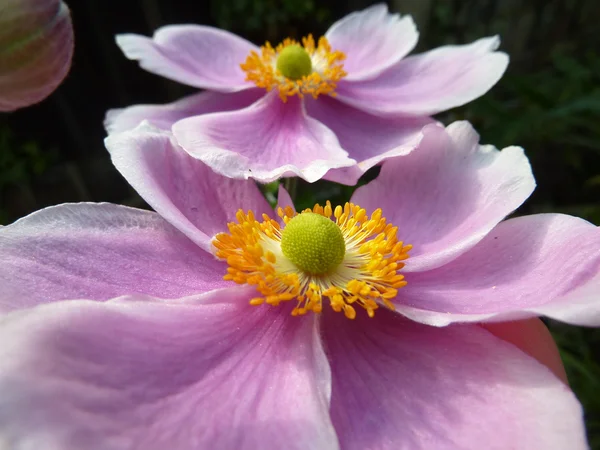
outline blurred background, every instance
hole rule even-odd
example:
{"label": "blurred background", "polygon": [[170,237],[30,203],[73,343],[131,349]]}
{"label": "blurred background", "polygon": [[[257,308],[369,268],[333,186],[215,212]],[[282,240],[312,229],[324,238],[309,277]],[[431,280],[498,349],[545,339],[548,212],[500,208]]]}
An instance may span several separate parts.
{"label": "blurred background", "polygon": [[[103,144],[105,133],[101,122],[107,109],[142,103],[167,103],[195,91],[141,70],[136,63],[126,60],[114,42],[114,34],[128,32],[151,35],[155,29],[165,24],[196,23],[226,28],[260,45],[266,40],[276,43],[287,36],[322,35],[331,23],[346,14],[377,2],[358,0],[209,0],[191,2],[184,0],[66,0],[71,9],[75,32],[75,55],[70,73],[58,90],[41,104],[0,116],[0,224],[7,224],[39,208],[64,202],[105,201],[141,207],[145,205],[112,166]],[[482,135],[482,142],[500,147],[517,144],[527,150],[538,184],[536,192],[517,213],[562,212],[580,216],[600,225],[600,33],[596,30],[600,19],[599,0],[388,0],[390,10],[413,15],[421,34],[416,52],[447,44],[468,43],[482,36],[501,35],[501,49],[510,54],[511,62],[506,76],[483,98],[438,117],[446,123],[460,119],[469,119]],[[558,341],[572,386],[585,407],[591,447],[600,449],[600,332],[550,323],[551,330]],[[321,182],[310,185],[301,182],[297,201],[303,206],[327,199],[345,201],[353,189]]]}

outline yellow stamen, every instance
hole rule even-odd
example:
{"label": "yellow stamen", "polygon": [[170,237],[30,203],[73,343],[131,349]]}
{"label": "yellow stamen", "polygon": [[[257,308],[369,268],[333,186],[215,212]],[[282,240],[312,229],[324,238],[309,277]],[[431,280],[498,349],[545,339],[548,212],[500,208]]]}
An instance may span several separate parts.
{"label": "yellow stamen", "polygon": [[[274,49],[268,41],[261,48],[260,54],[253,50],[244,63],[239,66],[246,72],[246,80],[252,82],[257,86],[269,91],[276,88],[282,101],[286,101],[289,96],[297,95],[301,98],[305,95],[310,95],[315,99],[320,95],[328,95],[335,96],[335,90],[338,81],[347,75],[341,62],[346,58],[342,51],[333,51],[330,45],[325,37],[319,38],[317,47],[312,35],[302,38],[302,45],[293,39],[287,38]],[[288,59],[291,53],[295,54],[301,68],[299,73],[304,73],[305,67],[310,67],[310,73],[299,76],[296,71],[290,71],[286,76],[279,70],[284,67],[289,67],[289,63],[283,64],[278,60],[282,56]],[[306,53],[310,58],[310,66],[304,60]],[[285,51],[289,47],[295,48],[295,52]],[[303,48],[302,52],[296,51]]]}
{"label": "yellow stamen", "polygon": [[[288,223],[298,215],[289,207],[279,208],[278,213],[284,225],[264,214],[261,221],[257,221],[252,210],[246,214],[240,209],[236,215],[237,222],[228,223],[229,233],[219,233],[213,241],[216,251],[216,256],[226,261],[229,266],[224,279],[255,286],[260,295],[250,301],[252,305],[270,304],[275,306],[285,301],[295,300],[297,304],[291,314],[295,316],[302,315],[310,311],[317,313],[323,310],[323,299],[327,299],[332,309],[337,312],[343,312],[348,319],[355,319],[357,306],[363,308],[369,317],[373,317],[376,310],[381,304],[393,310],[394,306],[391,300],[395,298],[398,290],[407,284],[403,276],[397,272],[404,267],[411,245],[405,245],[396,238],[397,227],[387,223],[380,208],[368,216],[365,210],[351,203],[333,208],[328,200],[325,207],[316,204],[312,209],[303,210],[300,214],[317,214],[326,218],[338,227],[343,237],[345,246],[342,262],[333,265],[334,269],[321,274],[306,272],[284,255],[281,246],[282,236]],[[332,239],[328,230],[324,235],[315,234],[314,239]]]}

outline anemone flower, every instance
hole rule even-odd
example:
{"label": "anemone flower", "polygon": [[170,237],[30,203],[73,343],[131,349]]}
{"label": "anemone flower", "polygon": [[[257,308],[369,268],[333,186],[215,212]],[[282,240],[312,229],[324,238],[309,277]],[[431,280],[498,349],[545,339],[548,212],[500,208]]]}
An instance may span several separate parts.
{"label": "anemone flower", "polygon": [[73,52],[73,30],[69,10],[63,1],[56,0],[3,0],[0,5],[0,111],[11,111],[39,102],[51,94],[62,81],[70,69]]}
{"label": "anemone flower", "polygon": [[432,121],[430,115],[464,104],[484,94],[500,79],[508,63],[508,55],[495,51],[499,45],[498,37],[481,39],[468,45],[442,47],[422,54],[406,57],[416,44],[418,36],[412,17],[388,13],[386,5],[380,4],[349,15],[337,22],[317,41],[310,35],[299,42],[289,38],[274,47],[268,43],[260,48],[233,34],[207,26],[179,25],[160,28],[152,38],[131,34],[117,35],[117,43],[129,59],[138,60],[143,69],[206,91],[167,105],[140,105],[108,112],[105,123],[109,134],[130,129],[145,120],[164,130],[171,130],[180,146],[219,173],[232,178],[254,178],[261,182],[270,182],[282,176],[297,175],[310,182],[322,178],[353,185],[363,172],[387,158],[407,153],[419,139],[421,127]]}
{"label": "anemone flower", "polygon": [[110,204],[75,204],[46,208],[0,230],[1,323],[0,327],[0,442],[5,448],[82,449],[349,449],[508,449],[583,449],[586,444],[580,405],[559,375],[557,354],[541,322],[529,318],[542,314],[574,324],[599,325],[600,230],[582,219],[553,213],[500,221],[530,195],[535,184],[521,148],[496,149],[478,145],[478,137],[468,124],[456,123],[445,129],[437,124],[425,127],[419,150],[384,163],[379,178],[358,190],[346,206],[318,205],[297,215],[285,191],[280,189],[278,215],[272,211],[252,181],[222,178],[178,147],[172,135],[144,124],[106,139],[116,167],[159,214]]}

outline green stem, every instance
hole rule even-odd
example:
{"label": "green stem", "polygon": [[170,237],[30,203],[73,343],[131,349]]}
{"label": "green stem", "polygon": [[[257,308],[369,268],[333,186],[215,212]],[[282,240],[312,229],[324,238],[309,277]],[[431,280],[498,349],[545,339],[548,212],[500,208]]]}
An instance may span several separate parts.
{"label": "green stem", "polygon": [[293,201],[295,201],[297,192],[297,178],[295,177],[287,177],[283,182],[284,187],[287,191]]}

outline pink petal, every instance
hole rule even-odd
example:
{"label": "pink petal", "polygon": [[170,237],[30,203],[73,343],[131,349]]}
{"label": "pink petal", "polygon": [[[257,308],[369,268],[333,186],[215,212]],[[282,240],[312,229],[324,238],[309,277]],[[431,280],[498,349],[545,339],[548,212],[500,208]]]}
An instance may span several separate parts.
{"label": "pink petal", "polygon": [[0,326],[0,339],[7,344],[0,347],[0,434],[10,449],[113,450],[144,449],[148,450],[325,448],[337,449],[337,440],[328,415],[330,373],[319,339],[314,320],[295,320],[280,308],[248,306],[248,290],[236,289],[213,292],[197,299],[196,303],[174,301],[164,302],[124,299],[102,303],[83,301],[61,302],[7,315]]}
{"label": "pink petal", "polygon": [[536,308],[531,308],[531,311],[538,315],[542,315],[569,323],[584,326],[598,326],[600,323],[600,303],[599,299],[600,285],[600,272],[595,277],[576,289],[574,289],[553,302]]}
{"label": "pink petal", "polygon": [[226,267],[194,244],[155,213],[111,204],[65,204],[36,212],[6,227],[0,227],[0,311],[7,311],[59,300],[83,298],[97,300],[106,300],[120,295],[141,293],[163,298],[174,298],[206,291],[229,285],[222,280]]}
{"label": "pink petal", "polygon": [[113,109],[108,111],[105,118],[104,125],[109,134],[125,131],[134,128],[146,119],[151,125],[164,130],[170,130],[173,123],[187,117],[214,112],[229,111],[247,107],[259,98],[263,96],[264,92],[258,89],[251,89],[239,92],[225,94],[217,92],[206,91],[183,98],[175,102],[163,105],[137,105],[121,109]]}
{"label": "pink petal", "polygon": [[277,206],[282,208],[286,208],[288,206],[295,210],[294,207],[293,201],[290,195],[284,187],[284,186],[280,184],[278,189]]}
{"label": "pink petal", "polygon": [[320,179],[329,169],[354,165],[355,161],[348,158],[347,153],[340,146],[335,134],[320,122],[307,116],[305,112],[302,100],[297,97],[291,97],[284,104],[276,93],[272,92],[254,104],[240,111],[211,114],[187,118],[174,124],[173,132],[178,142],[188,153],[204,162],[217,172],[228,177],[237,178],[253,178],[261,182],[271,182],[283,176],[297,175],[310,182]]}
{"label": "pink petal", "polygon": [[306,101],[307,109],[310,116],[316,119],[333,131],[339,140],[340,144],[358,164],[352,167],[330,170],[324,178],[333,181],[353,186],[367,170],[388,158],[405,155],[414,149],[422,137],[421,131],[425,125],[435,122],[427,117],[384,118],[375,116],[344,104],[330,97],[322,97],[314,101]]}
{"label": "pink petal", "polygon": [[148,71],[191,86],[223,92],[233,92],[251,87],[254,85],[245,81],[245,74],[240,67],[252,50],[257,50],[256,46],[242,38],[224,30],[198,25],[170,25],[158,29],[152,38],[134,34],[124,34],[115,36],[117,43],[128,59],[137,60],[142,68]]}
{"label": "pink petal", "polygon": [[406,58],[388,69],[375,78],[363,81],[341,80],[336,91],[340,100],[359,108],[377,114],[408,115],[430,115],[465,104],[483,95],[496,84],[503,74],[508,64],[508,57],[505,53],[493,51],[499,47],[499,38],[493,37],[478,40],[469,45],[441,47],[428,52]]}
{"label": "pink petal", "polygon": [[478,145],[479,137],[468,122],[455,122],[445,129],[438,125],[429,125],[423,129],[424,137],[415,150],[408,155],[385,162],[378,178],[355,192],[352,201],[371,211],[380,207],[388,221],[399,227],[398,236],[403,242],[414,245],[404,271],[410,272],[426,270],[445,264],[471,248],[507,215],[519,206],[533,191],[535,184],[528,161],[520,147],[509,147],[500,152],[490,146]]}
{"label": "pink petal", "polygon": [[70,69],[73,52],[73,27],[69,10],[65,3],[58,0],[3,0],[0,5],[0,111],[11,111],[40,102],[53,92],[63,80]]}
{"label": "pink petal", "polygon": [[[408,286],[402,290],[396,301],[400,304],[399,311],[416,320],[435,325],[459,321],[503,320],[545,314],[553,318],[581,325],[600,325],[600,228],[578,218],[555,214],[543,214],[512,219],[499,224],[482,241],[469,251],[444,266],[431,271],[411,274]],[[405,312],[404,305],[410,307]]]}
{"label": "pink petal", "polygon": [[559,353],[558,347],[546,325],[538,318],[530,318],[521,320],[500,322],[491,322],[480,324],[484,329],[490,332],[495,336],[514,345],[528,355],[534,358],[543,365],[547,367],[563,382],[568,385],[567,375]]}
{"label": "pink petal", "polygon": [[334,50],[342,51],[346,56],[344,63],[344,69],[348,74],[345,80],[361,80],[378,75],[384,70],[398,62],[414,48],[418,39],[418,33],[414,22],[411,16],[401,16],[397,14],[389,14],[387,4],[378,4],[360,11],[351,13],[332,25],[325,35]]}
{"label": "pink petal", "polygon": [[361,315],[352,323],[339,314],[330,314],[323,323],[324,343],[331,361],[332,381],[331,416],[340,440],[340,446],[345,449],[471,449],[475,450],[536,449],[554,450],[587,448],[581,408],[573,393],[547,368],[515,347],[475,325],[434,328],[408,321],[389,311],[377,311],[374,319]]}
{"label": "pink petal", "polygon": [[238,209],[251,210],[259,217],[264,213],[272,214],[272,210],[254,183],[250,181],[228,179],[213,172],[206,165],[190,156],[174,143],[172,136],[167,132],[153,128],[147,124],[143,124],[133,130],[109,136],[105,141],[115,166],[144,199],[164,218],[195,242],[206,251],[212,251],[211,241],[214,235],[227,229],[227,223],[235,220],[235,215]]}

